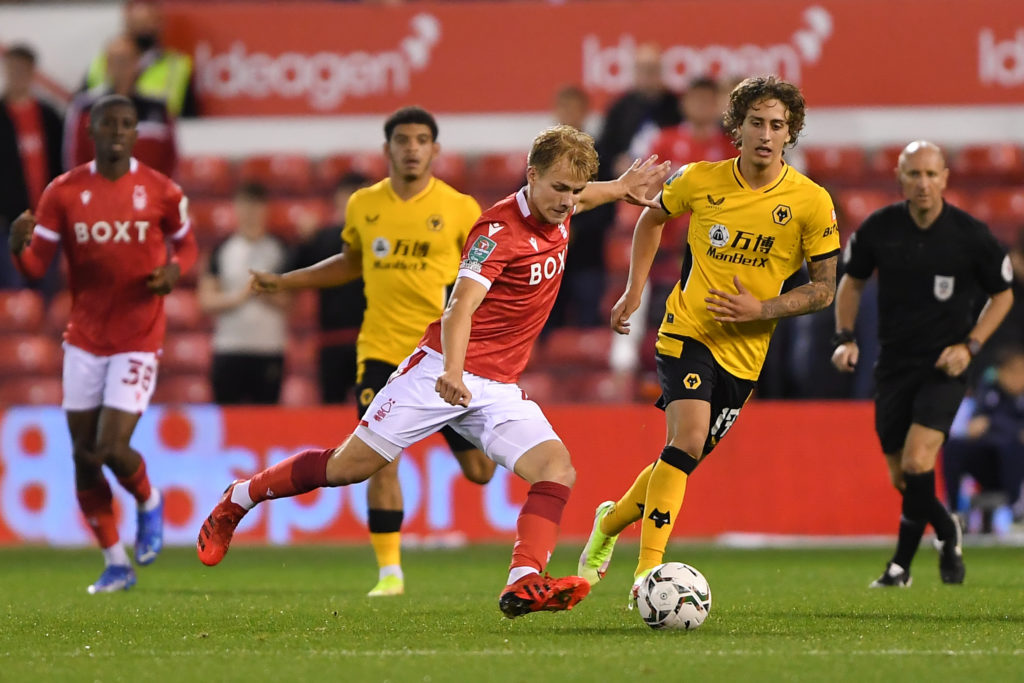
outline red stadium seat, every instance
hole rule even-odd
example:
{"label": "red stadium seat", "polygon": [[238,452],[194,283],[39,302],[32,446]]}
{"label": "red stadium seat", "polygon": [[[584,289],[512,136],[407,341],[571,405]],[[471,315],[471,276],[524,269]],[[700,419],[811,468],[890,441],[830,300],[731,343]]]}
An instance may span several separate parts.
{"label": "red stadium seat", "polygon": [[202,375],[187,374],[183,375],[173,375],[158,378],[158,380],[153,399],[153,403],[211,403],[213,399],[209,376]]}
{"label": "red stadium seat", "polygon": [[954,157],[950,165],[954,175],[967,179],[1012,182],[1020,180],[1024,177],[1024,153],[1021,148],[1009,143],[997,143],[989,145],[975,145],[962,148]]}
{"label": "red stadium seat", "polygon": [[167,319],[167,326],[169,331],[193,331],[201,329],[204,325],[204,317],[199,305],[196,291],[192,289],[179,288],[174,290],[164,298],[164,308]]}
{"label": "red stadium seat", "polygon": [[898,158],[904,147],[902,146],[887,146],[878,149],[871,153],[869,157],[868,165],[870,173],[878,179],[881,180],[893,181],[896,176],[896,170],[898,162]]}
{"label": "red stadium seat", "polygon": [[317,185],[323,193],[332,191],[337,183],[344,175],[352,170],[352,158],[348,155],[332,155],[321,159],[314,164],[314,174]]}
{"label": "red stadium seat", "polygon": [[318,357],[319,347],[316,335],[311,334],[289,340],[285,355],[285,365],[287,374],[295,374],[316,375],[318,367]]}
{"label": "red stadium seat", "polygon": [[467,163],[465,157],[459,154],[449,153],[443,153],[433,161],[432,172],[439,178],[461,192],[467,192],[466,186],[468,181],[468,172]]}
{"label": "red stadium seat", "polygon": [[217,199],[210,200],[198,200],[190,203],[190,211],[197,240],[204,246],[223,239],[232,233],[236,225],[234,205],[231,200]]}
{"label": "red stadium seat", "polygon": [[58,375],[61,369],[63,353],[59,342],[51,336],[42,334],[35,335],[21,334],[17,335],[0,335],[0,374],[17,375],[37,374],[42,375]]}
{"label": "red stadium seat", "polygon": [[472,172],[471,187],[468,191],[477,192],[484,194],[498,192],[503,196],[518,190],[525,183],[526,161],[527,156],[524,151],[483,155],[478,159]]}
{"label": "red stadium seat", "polygon": [[306,194],[314,191],[313,182],[313,168],[309,159],[304,155],[292,154],[278,154],[274,155],[260,155],[249,157],[241,161],[239,167],[239,179],[243,182],[258,182],[266,185],[270,192],[280,194]]}
{"label": "red stadium seat", "polygon": [[304,332],[318,330],[318,308],[319,300],[317,292],[310,290],[296,292],[289,306],[289,325],[292,331]]}
{"label": "red stadium seat", "polygon": [[534,369],[541,367],[551,368],[580,367],[608,368],[612,331],[603,327],[590,329],[574,328],[562,328],[553,330],[544,341],[535,350],[535,357],[530,366]]}
{"label": "red stadium seat", "polygon": [[316,198],[306,199],[279,199],[271,201],[268,208],[268,226],[269,230],[288,242],[294,242],[297,238],[298,231],[297,226],[302,219],[302,214],[309,214],[317,225],[323,225],[329,218],[331,214],[331,206],[327,201]]}
{"label": "red stadium seat", "polygon": [[829,146],[827,147],[810,147],[803,150],[806,171],[809,176],[819,183],[826,183],[833,181],[852,183],[858,182],[863,178],[866,167],[866,158],[863,148],[856,146]]}
{"label": "red stadium seat", "polygon": [[606,241],[604,250],[605,256],[606,270],[612,272],[628,273],[631,258],[632,236],[616,231],[609,235]]}
{"label": "red stadium seat", "polygon": [[190,198],[214,196],[224,197],[230,195],[235,190],[235,180],[231,162],[226,158],[208,155],[181,158],[179,162],[177,176],[181,187]]}
{"label": "red stadium seat", "polygon": [[168,333],[165,343],[160,363],[161,369],[173,374],[178,373],[208,373],[212,360],[212,350],[210,336],[202,332]]}
{"label": "red stadium seat", "polygon": [[526,372],[520,376],[518,384],[522,390],[526,392],[528,398],[542,405],[549,403],[555,399],[555,380],[551,374],[547,372]]}
{"label": "red stadium seat", "polygon": [[866,217],[876,210],[899,199],[899,195],[894,191],[862,189],[849,189],[836,192],[836,202],[841,212],[839,217],[840,229],[845,234],[857,229]]}
{"label": "red stadium seat", "polygon": [[0,332],[10,333],[15,332],[37,332],[41,330],[45,312],[44,303],[42,297],[38,292],[27,289],[22,290],[0,291]]}
{"label": "red stadium seat", "polygon": [[627,402],[632,401],[635,388],[635,379],[631,373],[618,373],[611,371],[587,371],[573,374],[570,380],[560,383],[570,389],[565,399],[575,403],[604,403]]}
{"label": "red stadium seat", "polygon": [[54,335],[58,335],[64,331],[70,317],[71,301],[70,291],[65,289],[57,293],[50,302],[46,312],[46,316],[45,325],[46,331]]}
{"label": "red stadium seat", "polygon": [[311,377],[304,375],[289,374],[284,380],[281,392],[281,404],[287,406],[308,406],[320,404],[320,392],[316,380]]}
{"label": "red stadium seat", "polygon": [[963,207],[979,219],[987,223],[997,238],[1007,243],[1014,244],[1018,241],[1017,234],[1024,225],[1024,189],[1012,188],[993,188],[979,192],[968,207]]}
{"label": "red stadium seat", "polygon": [[60,378],[52,375],[42,376],[10,377],[4,377],[0,385],[0,406],[27,405],[60,405],[62,398],[62,382]]}
{"label": "red stadium seat", "polygon": [[388,175],[388,161],[383,152],[377,151],[370,152],[362,152],[354,154],[350,156],[350,166],[349,170],[360,173],[368,178],[371,182],[375,182],[383,178]]}

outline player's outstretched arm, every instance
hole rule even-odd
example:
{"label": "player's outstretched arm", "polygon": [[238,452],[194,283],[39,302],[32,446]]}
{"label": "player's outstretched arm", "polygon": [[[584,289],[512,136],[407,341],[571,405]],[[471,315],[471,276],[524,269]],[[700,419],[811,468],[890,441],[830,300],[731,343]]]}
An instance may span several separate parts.
{"label": "player's outstretched arm", "polygon": [[443,373],[437,380],[435,389],[442,399],[452,405],[468,406],[472,396],[463,381],[464,368],[472,324],[472,315],[480,305],[487,293],[487,288],[481,283],[466,277],[459,277],[456,282],[441,319],[441,339],[444,367]]}
{"label": "player's outstretched arm", "polygon": [[654,196],[671,171],[671,163],[667,161],[657,165],[657,156],[653,155],[643,161],[638,159],[615,181],[591,182],[586,185],[578,200],[577,213],[588,210],[612,201],[623,200],[636,205],[654,209],[660,208],[660,204]]}
{"label": "player's outstretched arm", "polygon": [[657,208],[646,208],[638,219],[634,232],[631,250],[630,266],[626,289],[611,311],[610,324],[613,330],[620,334],[629,334],[629,318],[639,307],[643,290],[660,243],[664,224],[671,217],[660,205],[660,192],[656,200]]}
{"label": "player's outstretched arm", "polygon": [[[837,335],[850,333],[854,330],[860,302],[867,280],[853,277],[847,273],[843,275],[838,286],[835,299],[835,318]],[[859,349],[855,339],[851,339],[837,344],[832,355],[832,363],[840,372],[853,372],[859,359]]]}
{"label": "player's outstretched arm", "polygon": [[337,254],[308,267],[279,274],[256,271],[251,271],[250,287],[254,292],[269,293],[292,290],[328,288],[343,285],[356,279],[362,275],[361,253],[345,247],[341,254]]}

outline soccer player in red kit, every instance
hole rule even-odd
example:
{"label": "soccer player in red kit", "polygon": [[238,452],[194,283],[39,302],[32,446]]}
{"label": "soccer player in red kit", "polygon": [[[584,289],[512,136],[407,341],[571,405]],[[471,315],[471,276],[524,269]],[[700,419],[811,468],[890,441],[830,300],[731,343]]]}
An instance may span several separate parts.
{"label": "soccer player in red kit", "polygon": [[[187,201],[174,181],[131,158],[137,123],[136,111],[130,99],[112,94],[97,101],[91,110],[90,133],[95,143],[96,159],[59,176],[45,188],[35,215],[27,211],[13,222],[9,244],[16,266],[29,278],[40,278],[61,244],[68,261],[72,308],[64,338],[63,401],[72,442],[78,503],[103,552],[106,566],[99,579],[88,588],[90,594],[129,589],[137,580],[117,531],[112,504],[112,493],[101,467],[107,466],[138,503],[135,561],[142,566],[153,562],[162,547],[163,505],[159,491],[150,485],[142,456],[130,447],[130,437],[155,388],[158,355],[164,339],[165,321],[162,298],[196,259],[197,250],[187,214]],[[174,254],[168,259],[168,241]]]}
{"label": "soccer player in red kit", "polygon": [[441,318],[429,325],[423,339],[370,404],[353,434],[340,447],[299,453],[245,481],[234,482],[203,525],[197,544],[198,557],[208,566],[219,563],[227,551],[235,528],[247,511],[264,500],[297,495],[323,486],[340,486],[362,481],[398,456],[403,449],[448,424],[492,459],[532,484],[517,522],[517,536],[508,578],[498,604],[509,619],[532,612],[568,610],[587,594],[590,586],[580,577],[553,578],[542,574],[556,542],[559,523],[576,475],[568,452],[541,411],[516,384],[554,302],[564,268],[572,214],[621,198],[648,206],[645,192],[666,177],[669,164],[655,165],[653,158],[635,164],[615,182],[587,183],[598,169],[592,138],[568,125],[546,129],[535,139],[528,159],[527,186],[484,212],[469,233],[455,286]]}

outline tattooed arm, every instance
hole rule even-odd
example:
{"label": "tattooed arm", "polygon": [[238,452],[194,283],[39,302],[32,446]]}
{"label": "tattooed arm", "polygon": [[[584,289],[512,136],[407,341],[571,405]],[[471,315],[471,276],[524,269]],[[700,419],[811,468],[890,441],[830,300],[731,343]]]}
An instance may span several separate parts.
{"label": "tattooed arm", "polygon": [[808,266],[811,281],[788,292],[764,301],[759,300],[743,286],[738,277],[734,277],[737,294],[711,289],[705,300],[707,308],[718,322],[743,322],[757,320],[767,320],[795,316],[824,309],[832,303],[835,292],[838,255],[818,261],[811,261]]}

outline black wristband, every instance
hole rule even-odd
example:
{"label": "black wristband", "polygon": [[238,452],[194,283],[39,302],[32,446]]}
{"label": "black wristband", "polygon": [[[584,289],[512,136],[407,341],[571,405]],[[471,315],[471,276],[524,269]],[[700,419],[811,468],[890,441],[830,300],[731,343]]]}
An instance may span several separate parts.
{"label": "black wristband", "polygon": [[982,345],[980,341],[971,337],[969,337],[963,342],[972,358],[976,356],[980,352]]}
{"label": "black wristband", "polygon": [[854,333],[852,330],[844,329],[836,332],[831,338],[831,342],[833,349],[837,348],[842,345],[851,342],[855,342],[856,338]]}

